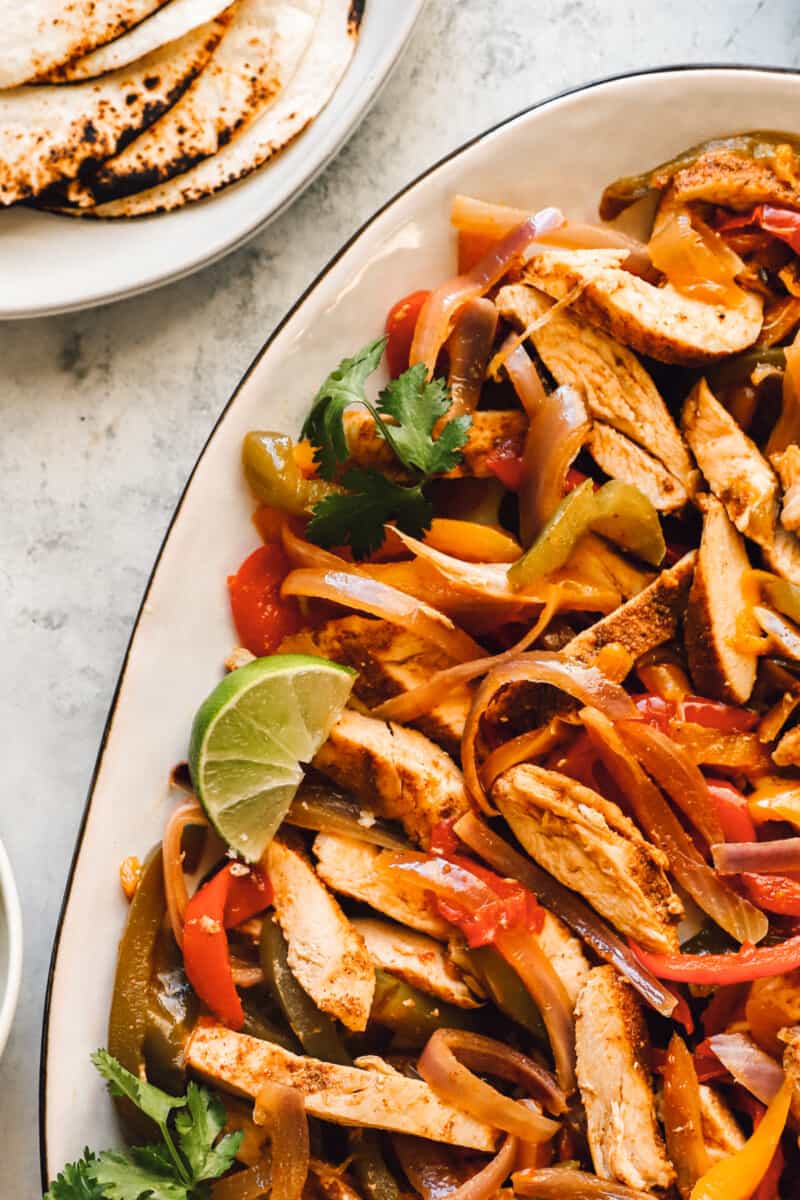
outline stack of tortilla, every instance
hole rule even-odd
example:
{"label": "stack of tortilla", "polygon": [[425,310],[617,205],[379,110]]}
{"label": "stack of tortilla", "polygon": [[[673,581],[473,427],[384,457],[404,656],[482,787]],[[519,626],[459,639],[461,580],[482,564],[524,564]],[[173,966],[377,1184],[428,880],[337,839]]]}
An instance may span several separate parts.
{"label": "stack of tortilla", "polygon": [[0,0],[4,34],[0,48],[0,207],[26,201],[69,215],[115,218],[164,212],[213,194],[271,160],[319,115],[337,87],[354,52],[364,5],[353,0]]}

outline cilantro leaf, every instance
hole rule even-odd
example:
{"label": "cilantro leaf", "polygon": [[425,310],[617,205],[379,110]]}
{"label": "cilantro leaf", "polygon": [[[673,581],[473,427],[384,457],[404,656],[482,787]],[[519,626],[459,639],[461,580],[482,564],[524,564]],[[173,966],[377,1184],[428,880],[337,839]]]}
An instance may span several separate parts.
{"label": "cilantro leaf", "polygon": [[194,1180],[199,1181],[217,1178],[231,1168],[243,1136],[242,1132],[229,1134],[217,1140],[226,1124],[227,1116],[224,1106],[218,1097],[190,1081],[187,1094],[187,1107],[178,1113],[175,1124],[180,1149],[187,1161]]}
{"label": "cilantro leaf", "polygon": [[302,430],[302,437],[311,441],[315,448],[315,458],[320,476],[327,480],[333,479],[338,465],[347,458],[347,448],[342,417],[345,408],[352,403],[366,403],[364,388],[366,380],[378,367],[387,339],[383,336],[366,345],[352,357],[343,359],[335,370],[329,374],[319,390]]}
{"label": "cilantro leaf", "polygon": [[128,1154],[111,1151],[103,1151],[91,1168],[91,1173],[106,1200],[185,1200],[191,1200],[191,1191],[186,1183],[176,1180],[174,1171],[169,1171],[162,1155],[152,1153],[152,1147],[133,1148]]}
{"label": "cilantro leaf", "polygon": [[86,1148],[82,1158],[74,1163],[66,1165],[61,1172],[52,1182],[43,1200],[103,1200],[103,1192],[91,1173],[91,1169],[96,1161],[95,1156]]}
{"label": "cilantro leaf", "polygon": [[[444,379],[427,380],[427,368],[421,363],[412,367],[388,384],[379,395],[376,411],[381,432],[403,464],[427,476],[446,472],[455,467],[460,459],[460,448],[466,443],[471,420],[468,415],[459,416],[446,423],[438,437],[433,437],[434,426],[448,411],[451,401],[450,393]],[[392,418],[397,424],[385,424],[383,417]]]}
{"label": "cilantro leaf", "polygon": [[171,1112],[175,1109],[185,1106],[187,1102],[186,1097],[175,1097],[138,1078],[128,1071],[106,1050],[101,1049],[92,1054],[92,1062],[102,1077],[107,1081],[110,1094],[117,1097],[126,1097],[131,1101],[146,1115],[160,1126],[164,1126]]}
{"label": "cilantro leaf", "polygon": [[405,532],[418,537],[429,527],[433,516],[433,506],[423,492],[420,483],[410,487],[401,486],[375,471],[353,468],[344,474],[342,481],[348,492],[326,497],[315,506],[314,515],[306,530],[306,536],[316,544],[327,547],[350,545],[355,556],[360,558],[379,548],[384,538],[384,526],[393,519]]}

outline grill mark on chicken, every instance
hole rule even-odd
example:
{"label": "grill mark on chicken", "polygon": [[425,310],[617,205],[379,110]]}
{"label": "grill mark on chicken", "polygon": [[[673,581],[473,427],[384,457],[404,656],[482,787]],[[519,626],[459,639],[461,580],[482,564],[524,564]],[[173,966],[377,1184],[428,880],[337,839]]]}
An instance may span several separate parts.
{"label": "grill mark on chicken", "polygon": [[576,1010],[577,1078],[587,1117],[587,1134],[594,1167],[600,1178],[616,1180],[630,1187],[647,1190],[669,1188],[675,1180],[675,1171],[668,1159],[656,1120],[654,1097],[647,1067],[648,1037],[640,1007],[629,984],[610,965],[592,969],[581,992]]}
{"label": "grill mark on chicken", "polygon": [[493,785],[491,797],[529,855],[563,884],[581,895],[619,930],[659,954],[678,949],[677,924],[684,910],[666,875],[667,859],[663,852],[645,840],[638,829],[616,804],[567,776],[529,763],[507,770]]}
{"label": "grill mark on chicken", "polygon": [[660,459],[682,495],[682,504],[695,485],[696,475],[679,431],[650,376],[632,352],[610,336],[569,312],[563,310],[547,315],[553,301],[533,288],[517,284],[501,288],[496,301],[502,315],[520,329],[526,329],[539,319],[546,316],[545,322],[530,333],[538,353],[558,384],[576,387],[582,394],[592,417],[607,423]]}
{"label": "grill mark on chicken", "polygon": [[742,636],[749,633],[756,637],[758,633],[744,590],[744,582],[750,566],[744,544],[720,502],[711,496],[704,501],[705,513],[703,530],[697,564],[689,599],[685,631],[685,641],[691,677],[699,693],[735,704],[744,704],[749,698],[756,679],[757,656],[742,646]]}
{"label": "grill mark on chicken", "polygon": [[379,720],[345,709],[314,759],[314,765],[341,787],[355,795],[360,801],[383,816],[400,821],[408,834],[426,848],[433,828],[438,822],[456,819],[471,808],[460,770],[444,751],[419,732],[394,723]]}
{"label": "grill mark on chicken", "polygon": [[335,899],[317,876],[312,866],[301,851],[276,838],[269,847],[267,858],[268,874],[273,887],[275,912],[287,943],[289,967],[299,983],[321,1010],[341,1020],[347,1028],[361,1033],[367,1027],[375,988],[375,974],[372,960],[361,935],[347,919]]}
{"label": "grill mark on chicken", "polygon": [[724,505],[737,529],[760,545],[768,547],[772,544],[777,516],[777,480],[772,469],[755,444],[740,428],[731,415],[713,395],[705,380],[701,380],[690,393],[683,410],[682,423],[689,444],[712,491]]}
{"label": "grill mark on chicken", "polygon": [[[318,629],[304,630],[283,640],[279,652],[315,654],[352,668],[358,672],[353,689],[356,698],[369,708],[373,708],[391,698],[428,682],[432,675],[454,665],[454,661],[430,643],[386,621],[356,616],[350,616],[329,621]],[[459,754],[461,737],[471,702],[471,691],[464,685],[452,688],[448,697],[411,723],[454,757]]]}
{"label": "grill mark on chicken", "polygon": [[626,252],[613,250],[548,250],[532,256],[522,278],[557,300],[563,299],[573,290],[580,289],[580,293],[570,306],[571,311],[604,330],[624,345],[660,361],[691,366],[712,362],[743,350],[755,342],[762,325],[762,298],[751,292],[745,293],[745,299],[739,309],[704,303],[680,293],[669,284],[657,287],[623,269]]}
{"label": "grill mark on chicken", "polygon": [[770,159],[762,158],[756,159],[749,155],[732,150],[709,151],[676,173],[672,182],[675,200],[681,204],[699,201],[716,204],[744,212],[762,203],[800,207],[800,187],[797,182],[789,182],[777,174]]}

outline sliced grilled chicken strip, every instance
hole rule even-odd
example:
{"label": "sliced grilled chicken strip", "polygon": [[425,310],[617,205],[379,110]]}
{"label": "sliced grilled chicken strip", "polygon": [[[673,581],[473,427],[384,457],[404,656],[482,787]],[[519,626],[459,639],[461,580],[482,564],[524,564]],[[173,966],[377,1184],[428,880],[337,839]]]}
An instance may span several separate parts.
{"label": "sliced grilled chicken strip", "polygon": [[778,474],[784,492],[781,511],[781,524],[786,530],[797,532],[800,527],[800,446],[791,443],[783,453],[777,453],[771,456],[772,464]]}
{"label": "sliced grilled chicken strip", "polygon": [[462,1008],[474,1008],[479,1004],[441,943],[428,936],[392,922],[373,918],[361,918],[353,921],[354,926],[363,939],[374,964],[425,992]]}
{"label": "sliced grilled chicken strip", "polygon": [[732,1111],[718,1092],[705,1084],[699,1084],[703,1138],[712,1164],[730,1156],[742,1148],[746,1139]]}
{"label": "sliced grilled chicken strip", "polygon": [[675,200],[681,204],[700,201],[744,211],[762,203],[800,207],[800,188],[796,179],[777,173],[773,160],[766,158],[755,158],[735,151],[723,149],[707,153],[676,173],[672,182]]}
{"label": "sliced grilled chicken strip", "polygon": [[588,448],[595,461],[607,475],[637,487],[650,501],[658,511],[668,513],[677,511],[685,505],[689,497],[687,490],[666,468],[660,460],[654,457],[612,426],[596,421],[589,439]]}
{"label": "sliced grilled chicken strip", "polygon": [[621,645],[633,660],[674,638],[685,611],[696,560],[696,552],[691,551],[672,566],[662,571],[650,585],[626,603],[579,634],[566,644],[562,652],[566,656],[588,664],[593,663],[602,649],[610,645]]}
{"label": "sliced grilled chicken strip", "polygon": [[731,415],[714,396],[705,380],[701,380],[690,393],[683,410],[682,425],[689,444],[712,491],[723,504],[737,529],[760,545],[768,547],[772,544],[777,516],[777,500],[778,484],[774,472],[756,445],[740,428]]}
{"label": "sliced grilled chicken strip", "polygon": [[400,881],[387,882],[379,868],[387,853],[369,844],[333,834],[319,834],[315,839],[313,849],[317,860],[317,873],[332,890],[368,905],[378,912],[411,928],[446,942],[453,930],[420,895],[416,889],[405,889]]}
{"label": "sliced grilled chicken strip", "polygon": [[595,1171],[600,1178],[615,1180],[630,1187],[645,1190],[669,1188],[675,1180],[675,1171],[668,1159],[656,1120],[655,1103],[648,1067],[648,1037],[640,1007],[631,986],[610,966],[600,966],[591,971],[579,997],[576,1013],[577,1079],[587,1118],[587,1135]]}
{"label": "sliced grilled chicken strip", "polygon": [[771,545],[763,549],[763,553],[767,567],[788,581],[800,586],[800,537],[780,526],[775,531],[774,539]]}
{"label": "sliced grilled chicken strip", "polygon": [[321,1010],[341,1020],[347,1028],[361,1033],[367,1026],[375,989],[374,965],[363,938],[346,917],[335,899],[318,877],[303,852],[277,838],[269,847],[267,858],[268,874],[274,889],[275,912],[288,946],[288,964],[296,979]]}
{"label": "sliced grilled chicken strip", "polygon": [[518,283],[501,288],[496,301],[501,314],[520,330],[528,329],[538,320],[545,322],[531,332],[531,338],[540,356],[558,384],[575,386],[582,393],[592,417],[613,427],[659,458],[682,487],[674,483],[682,497],[677,506],[686,501],[688,490],[694,487],[696,473],[679,431],[650,376],[632,352],[610,336],[569,311],[552,311],[552,299],[533,288]]}
{"label": "sliced grilled chicken strip", "polygon": [[661,361],[686,365],[702,365],[744,350],[755,342],[762,326],[762,299],[753,293],[746,293],[745,302],[737,309],[701,302],[680,293],[670,285],[657,287],[621,268],[627,252],[611,250],[556,250],[544,251],[532,257],[524,273],[523,280],[559,301],[574,292],[579,292],[570,305],[570,310],[602,329],[624,345]]}
{"label": "sliced grilled chicken strip", "polygon": [[[468,439],[463,451],[463,461],[447,474],[447,478],[477,477],[488,478],[494,476],[486,459],[501,446],[514,454],[522,454],[528,421],[524,413],[514,410],[486,410],[473,413]],[[386,441],[376,431],[374,420],[365,409],[354,408],[347,411],[344,419],[345,431],[351,463],[359,467],[380,469],[396,479],[404,474]]]}
{"label": "sliced grilled chicken strip", "polygon": [[758,632],[745,592],[745,579],[750,566],[743,540],[734,527],[721,503],[712,496],[704,500],[705,512],[703,530],[694,579],[690,593],[685,630],[685,641],[692,680],[699,693],[735,704],[743,704],[749,699],[756,678],[757,656],[741,641],[748,633],[757,638]]}
{"label": "sliced grilled chicken strip", "polygon": [[[308,629],[283,640],[280,651],[315,654],[355,669],[358,673],[354,686],[354,694],[367,707],[372,708],[393,697],[426,683],[432,675],[453,665],[453,660],[431,644],[389,622],[357,616],[350,616],[329,621],[317,629]],[[425,734],[451,754],[458,755],[464,726],[471,702],[471,691],[465,686],[453,688],[447,698],[413,723]]]}
{"label": "sliced grilled chicken strip", "polygon": [[542,929],[537,935],[540,946],[562,983],[573,1008],[577,1001],[578,996],[591,968],[583,949],[583,944],[560,919],[550,912],[546,912]]}
{"label": "sliced grilled chicken strip", "polygon": [[460,770],[446,753],[421,733],[396,724],[375,719],[350,710],[345,710],[314,759],[314,765],[335,782],[382,816],[401,821],[408,834],[425,847],[429,844],[431,830],[438,822],[455,819],[471,808]]}
{"label": "sliced grilled chicken strip", "polygon": [[620,931],[657,953],[667,953],[678,948],[677,923],[684,911],[666,876],[667,856],[644,839],[639,830],[617,805],[563,774],[526,763],[506,771],[493,785],[491,797],[530,856],[567,887],[579,893]]}
{"label": "sliced grilled chicken strip", "polygon": [[384,1063],[385,1070],[342,1066],[291,1053],[276,1045],[214,1025],[198,1024],[187,1045],[186,1061],[191,1070],[225,1090],[254,1099],[266,1080],[292,1087],[302,1094],[307,1114],[340,1125],[391,1130],[482,1151],[494,1149],[496,1131],[440,1101],[425,1082],[403,1076]]}

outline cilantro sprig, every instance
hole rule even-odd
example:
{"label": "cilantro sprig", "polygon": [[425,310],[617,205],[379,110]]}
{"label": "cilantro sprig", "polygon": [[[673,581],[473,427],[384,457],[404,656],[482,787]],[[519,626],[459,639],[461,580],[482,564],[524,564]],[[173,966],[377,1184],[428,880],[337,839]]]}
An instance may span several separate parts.
{"label": "cilantro sprig", "polygon": [[380,337],[340,363],[321,385],[301,434],[313,443],[318,473],[325,480],[335,480],[348,457],[344,423],[344,410],[355,402],[367,408],[374,419],[377,433],[384,439],[412,482],[401,484],[372,469],[346,468],[339,480],[347,491],[328,495],[315,506],[306,536],[323,547],[350,545],[356,557],[362,557],[382,545],[385,525],[392,521],[411,536],[419,536],[430,526],[434,509],[424,490],[430,479],[454,468],[461,460],[472,417],[463,414],[444,423],[434,438],[434,430],[450,408],[451,396],[443,379],[428,380],[425,364],[417,364],[389,383],[372,403],[365,395],[366,380],[378,367],[387,339]]}
{"label": "cilantro sprig", "polygon": [[133,1147],[126,1152],[106,1151],[96,1154],[87,1149],[81,1159],[65,1167],[51,1185],[43,1200],[207,1200],[209,1194],[208,1181],[218,1178],[231,1168],[242,1138],[241,1132],[225,1134],[226,1112],[221,1100],[212,1092],[191,1082],[184,1097],[175,1097],[133,1075],[105,1050],[98,1050],[92,1057],[93,1063],[105,1080],[112,1095],[127,1098],[158,1126],[162,1140],[145,1146]]}

